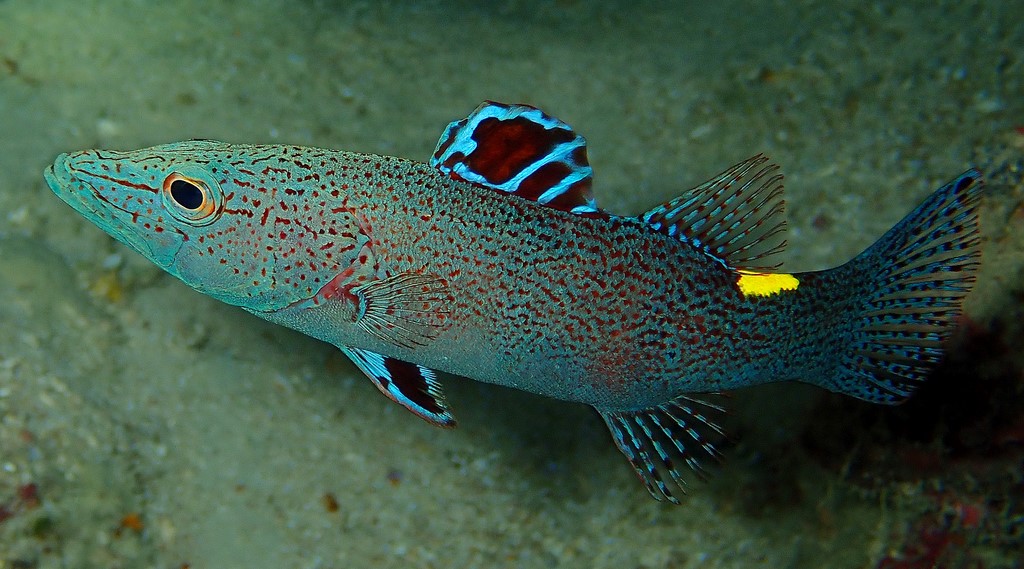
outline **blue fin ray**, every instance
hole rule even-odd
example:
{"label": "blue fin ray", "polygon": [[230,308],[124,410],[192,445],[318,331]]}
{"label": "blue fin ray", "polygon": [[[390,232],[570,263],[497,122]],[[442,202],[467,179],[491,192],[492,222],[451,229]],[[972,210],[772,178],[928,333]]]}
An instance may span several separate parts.
{"label": "blue fin ray", "polygon": [[654,208],[641,216],[641,220],[655,228],[688,243],[734,268],[757,270],[775,268],[779,265],[768,260],[786,246],[783,236],[785,230],[782,176],[778,171],[779,167],[763,155],[759,154],[732,167],[676,199]]}
{"label": "blue fin ray", "polygon": [[944,352],[942,344],[952,331],[954,319],[961,313],[963,299],[970,290],[980,261],[978,226],[978,206],[983,186],[980,172],[972,169],[942,187],[862,254],[836,270],[847,281],[866,282],[850,333],[849,347],[840,358],[835,374],[824,382],[825,387],[872,402],[894,404],[907,398],[940,360]]}
{"label": "blue fin ray", "polygon": [[618,448],[625,456],[651,495],[659,501],[666,500],[675,504],[680,504],[675,492],[686,494],[687,484],[680,467],[685,464],[699,479],[706,479],[707,475],[703,465],[704,458],[719,459],[720,454],[710,439],[711,434],[722,436],[722,429],[705,415],[711,412],[724,412],[721,406],[686,396],[682,396],[670,402],[652,409],[633,411],[616,411],[598,410],[609,429]]}

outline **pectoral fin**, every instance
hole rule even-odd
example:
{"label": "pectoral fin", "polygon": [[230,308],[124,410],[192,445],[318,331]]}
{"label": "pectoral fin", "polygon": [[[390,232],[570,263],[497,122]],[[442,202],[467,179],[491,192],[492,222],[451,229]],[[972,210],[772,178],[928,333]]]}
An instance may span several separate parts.
{"label": "pectoral fin", "polygon": [[400,347],[411,348],[425,345],[435,338],[445,329],[452,299],[446,283],[435,275],[406,272],[360,285],[351,289],[357,303],[356,323],[370,334],[386,342]]}
{"label": "pectoral fin", "polygon": [[456,426],[455,418],[448,408],[435,372],[427,368],[357,348],[341,347],[341,349],[384,395],[405,407],[418,416],[430,423],[442,427],[451,428]]}

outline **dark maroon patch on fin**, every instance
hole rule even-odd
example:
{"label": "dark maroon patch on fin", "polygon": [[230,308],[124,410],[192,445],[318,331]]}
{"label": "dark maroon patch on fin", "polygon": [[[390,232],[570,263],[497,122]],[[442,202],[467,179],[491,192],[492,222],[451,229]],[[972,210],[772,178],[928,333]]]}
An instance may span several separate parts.
{"label": "dark maroon patch on fin", "polygon": [[[506,119],[492,117],[481,120],[471,135],[477,146],[475,151],[466,156],[465,163],[471,170],[478,173],[492,185],[499,186],[508,182],[515,176],[555,151],[558,146],[572,141],[576,136],[572,131],[555,128],[547,129],[542,125],[523,116]],[[568,171],[568,167],[563,167],[563,171]]]}
{"label": "dark maroon patch on fin", "polygon": [[437,145],[430,164],[455,179],[467,181],[484,187],[509,193],[561,210],[584,214],[598,211],[591,192],[592,171],[587,158],[585,140],[566,124],[531,106],[485,102],[466,118],[449,124]]}
{"label": "dark maroon patch on fin", "polygon": [[384,358],[384,364],[394,386],[408,401],[435,416],[446,411],[434,398],[419,366],[414,364],[391,358]]}

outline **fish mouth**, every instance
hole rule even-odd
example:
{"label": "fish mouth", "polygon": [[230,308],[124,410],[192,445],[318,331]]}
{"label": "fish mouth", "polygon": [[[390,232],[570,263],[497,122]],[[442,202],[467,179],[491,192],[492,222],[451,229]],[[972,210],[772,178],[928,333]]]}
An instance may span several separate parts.
{"label": "fish mouth", "polygon": [[99,224],[98,218],[106,219],[108,215],[95,206],[98,199],[98,193],[86,182],[72,171],[71,160],[71,155],[62,152],[44,172],[44,177],[50,189],[62,200],[88,219],[93,222]]}
{"label": "fish mouth", "polygon": [[67,166],[69,158],[68,154],[62,153],[55,159],[54,163],[48,166],[44,172],[44,178],[52,191],[64,201],[70,205],[74,206],[73,201],[68,199],[70,194],[69,189],[72,185],[76,183]]}
{"label": "fish mouth", "polygon": [[76,157],[82,157],[83,153],[72,154],[62,153],[44,170],[44,178],[51,191],[88,220],[102,229],[112,237],[150,259],[155,259],[154,250],[132,222],[133,214],[104,199],[88,181],[88,171],[80,169],[75,166]]}

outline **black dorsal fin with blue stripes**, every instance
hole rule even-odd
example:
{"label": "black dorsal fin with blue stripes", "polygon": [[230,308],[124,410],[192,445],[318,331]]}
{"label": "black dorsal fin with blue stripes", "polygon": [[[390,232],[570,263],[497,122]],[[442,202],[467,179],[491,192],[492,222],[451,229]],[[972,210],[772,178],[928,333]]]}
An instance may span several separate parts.
{"label": "black dorsal fin with blue stripes", "polygon": [[440,138],[429,164],[456,180],[462,180],[495,190],[506,192],[557,209],[579,214],[598,212],[591,190],[592,171],[587,158],[585,139],[574,132],[570,126],[532,106],[485,101],[465,119],[450,123]]}

